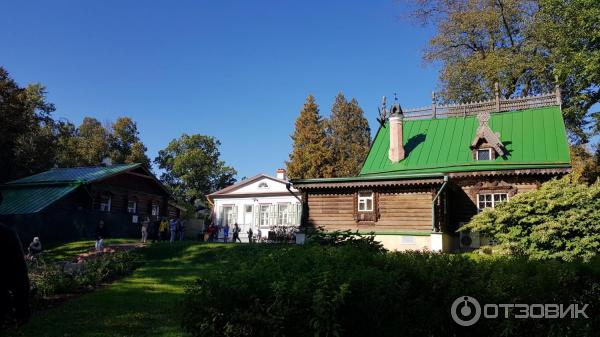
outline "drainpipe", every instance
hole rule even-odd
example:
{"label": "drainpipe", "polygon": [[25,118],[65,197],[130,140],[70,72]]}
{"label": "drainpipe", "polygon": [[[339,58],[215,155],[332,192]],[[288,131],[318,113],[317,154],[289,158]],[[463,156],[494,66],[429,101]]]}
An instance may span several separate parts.
{"label": "drainpipe", "polygon": [[436,220],[435,213],[436,215],[435,209],[435,205],[437,200],[441,194],[444,190],[448,182],[448,176],[444,175],[443,181],[444,181],[441,187],[436,195],[433,200],[432,205],[432,232],[436,232]]}

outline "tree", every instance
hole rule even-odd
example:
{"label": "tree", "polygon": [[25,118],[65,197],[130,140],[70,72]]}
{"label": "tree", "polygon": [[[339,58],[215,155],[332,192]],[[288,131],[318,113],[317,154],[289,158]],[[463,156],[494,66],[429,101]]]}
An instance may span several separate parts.
{"label": "tree", "polygon": [[338,177],[351,176],[357,175],[360,171],[363,162],[369,152],[371,139],[370,136],[370,130],[367,119],[363,116],[363,111],[358,104],[357,100],[353,98],[349,103],[341,92],[336,97],[333,105],[331,117],[328,121],[328,134],[331,138],[330,142],[333,159],[333,175]]}
{"label": "tree", "polygon": [[53,124],[51,114],[55,109],[53,105],[46,101],[46,91],[44,86],[40,84],[33,84],[26,87],[21,87],[13,80],[5,69],[0,66],[0,163],[0,183],[34,173],[52,166],[54,133]]}
{"label": "tree", "polygon": [[171,189],[175,197],[190,204],[195,204],[196,200],[206,201],[206,195],[235,183],[236,170],[226,165],[220,158],[219,146],[220,142],[214,137],[197,134],[191,135],[183,134],[180,138],[172,140],[165,149],[161,150],[154,161],[163,172],[160,177],[161,181]]}
{"label": "tree", "polygon": [[494,209],[487,209],[473,218],[470,223],[462,227],[460,231],[480,231],[497,241],[499,250],[516,255],[525,255],[535,259],[544,259],[557,258],[569,261],[581,258],[588,260],[597,255],[600,250],[600,180],[588,187],[588,184],[578,182],[577,177],[569,175],[559,180],[555,179],[545,183],[537,190],[517,195],[506,202],[500,204]]}
{"label": "tree", "polygon": [[141,141],[139,137],[139,133],[137,129],[137,125],[130,117],[119,117],[111,127],[111,131],[108,138],[111,159],[115,163],[141,163],[148,168],[150,167],[150,160],[145,153],[147,149]]}
{"label": "tree", "polygon": [[297,179],[306,178],[316,178],[331,177],[333,173],[333,169],[331,165],[331,154],[325,130],[325,124],[320,115],[318,106],[313,96],[309,95],[295,123],[295,129],[294,133],[291,137],[293,141],[293,149],[286,164],[289,177]]}
{"label": "tree", "polygon": [[421,23],[434,25],[438,33],[430,40],[424,55],[425,61],[441,63],[440,81],[443,101],[452,102],[473,101],[492,98],[494,94],[494,83],[498,81],[501,96],[506,98],[552,91],[557,76],[564,95],[563,99],[565,120],[572,140],[576,142],[587,142],[589,136],[585,131],[592,117],[600,121],[600,115],[590,116],[589,107],[600,101],[599,40],[599,3],[593,0],[416,0],[417,8],[413,14]]}
{"label": "tree", "polygon": [[570,147],[571,162],[574,175],[583,183],[591,184],[600,178],[600,145],[599,143],[595,154],[592,154],[585,145],[574,145]]}
{"label": "tree", "polygon": [[78,129],[76,144],[77,148],[76,152],[78,156],[77,166],[92,166],[99,165],[103,159],[109,156],[108,133],[101,123],[97,119],[90,117],[85,117]]}

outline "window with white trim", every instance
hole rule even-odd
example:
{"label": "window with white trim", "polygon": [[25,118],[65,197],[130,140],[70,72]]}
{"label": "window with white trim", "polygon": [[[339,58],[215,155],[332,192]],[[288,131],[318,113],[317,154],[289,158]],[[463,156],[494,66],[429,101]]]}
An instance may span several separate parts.
{"label": "window with white trim", "polygon": [[508,200],[508,193],[486,193],[484,194],[478,194],[478,210],[481,211],[487,208],[494,208],[500,203]]}
{"label": "window with white trim", "polygon": [[358,192],[358,211],[362,211],[365,212],[369,211],[373,211],[373,192],[371,191],[361,191],[363,192]]}
{"label": "window with white trim", "polygon": [[487,148],[485,149],[477,149],[476,156],[477,156],[476,159],[479,160],[492,160],[492,150],[491,148]]}
{"label": "window with white trim", "polygon": [[281,225],[288,225],[289,223],[290,218],[289,213],[290,206],[289,202],[284,204],[279,204],[278,207],[278,224]]}
{"label": "window with white trim", "polygon": [[261,204],[260,206],[260,210],[259,215],[260,219],[259,222],[261,226],[269,226],[269,213],[270,205],[266,204]]}
{"label": "window with white trim", "polygon": [[128,200],[127,209],[128,213],[130,213],[135,214],[137,211],[137,201],[134,197],[134,199]]}
{"label": "window with white trim", "polygon": [[158,203],[157,202],[153,202],[151,208],[151,215],[154,216],[159,216],[159,214],[160,208]]}
{"label": "window with white trim", "polygon": [[103,212],[110,212],[111,210],[111,203],[112,199],[110,195],[108,194],[104,194],[101,196],[100,203],[100,210]]}

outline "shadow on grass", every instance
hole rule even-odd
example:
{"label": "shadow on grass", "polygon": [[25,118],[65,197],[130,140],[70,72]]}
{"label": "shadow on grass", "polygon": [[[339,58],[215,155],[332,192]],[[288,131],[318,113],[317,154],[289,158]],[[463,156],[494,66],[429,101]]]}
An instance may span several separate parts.
{"label": "shadow on grass", "polygon": [[[10,331],[3,336],[181,336],[187,336],[180,328],[180,302],[186,286],[217,264],[227,263],[231,259],[241,254],[251,256],[256,249],[250,245],[224,244],[206,244],[191,242],[157,243],[141,249],[140,253],[145,261],[144,265],[137,269],[132,275],[106,287],[46,310],[35,313],[30,322],[18,331]],[[274,249],[271,246],[263,249]]]}

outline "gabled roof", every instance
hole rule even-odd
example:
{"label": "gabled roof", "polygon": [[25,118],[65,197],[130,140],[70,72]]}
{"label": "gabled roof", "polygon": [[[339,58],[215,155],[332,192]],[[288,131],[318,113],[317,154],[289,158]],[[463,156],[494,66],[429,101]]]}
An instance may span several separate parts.
{"label": "gabled roof", "polygon": [[262,173],[249,178],[243,180],[220,190],[212,193],[207,196],[210,197],[224,195],[228,194],[237,190],[241,188],[263,179],[268,179],[285,185],[290,183],[286,180],[279,179]]}
{"label": "gabled roof", "polygon": [[22,214],[37,213],[64,197],[78,188],[79,186],[99,181],[110,177],[114,175],[139,169],[142,169],[150,178],[154,179],[165,192],[166,194],[170,194],[159,181],[145,168],[140,163],[135,164],[120,164],[108,166],[83,167],[69,168],[57,168],[37,174],[9,182],[0,186],[0,190],[2,194],[2,202],[0,202],[0,214]]}
{"label": "gabled roof", "polygon": [[389,128],[387,123],[378,132],[368,155],[364,163],[359,176],[365,178],[372,175],[399,175],[479,171],[486,171],[549,168],[570,168],[570,158],[565,127],[559,105],[550,107],[536,108],[491,114],[489,126],[494,133],[500,133],[502,143],[507,155],[488,161],[477,161],[472,157],[471,142],[476,134],[479,124],[476,116],[407,120],[403,122],[403,142],[406,154],[406,158],[395,164],[388,159],[389,143]]}
{"label": "gabled roof", "polygon": [[64,183],[76,182],[87,183],[104,179],[110,176],[137,168],[142,165],[138,163],[136,164],[120,164],[108,166],[81,167],[69,168],[56,168],[37,174],[9,182],[5,185],[26,184],[41,184]]}

